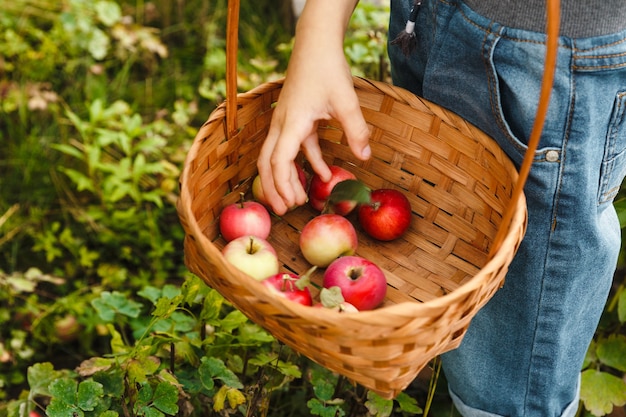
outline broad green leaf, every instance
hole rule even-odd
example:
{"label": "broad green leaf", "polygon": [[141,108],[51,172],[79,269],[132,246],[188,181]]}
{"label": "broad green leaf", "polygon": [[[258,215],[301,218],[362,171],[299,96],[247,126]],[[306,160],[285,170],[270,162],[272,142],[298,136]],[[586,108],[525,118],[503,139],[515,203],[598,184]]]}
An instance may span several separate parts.
{"label": "broad green leaf", "polygon": [[123,294],[117,291],[111,292],[107,291],[103,291],[99,298],[93,300],[92,304],[98,313],[101,319],[107,322],[112,322],[115,318],[115,314],[119,314],[135,318],[138,317],[141,311],[141,304],[129,299]]}
{"label": "broad green leaf", "polygon": [[239,334],[238,338],[242,343],[247,344],[252,344],[257,345],[261,343],[272,343],[275,339],[274,337],[261,327],[251,322],[249,322],[241,326],[239,330]]}
{"label": "broad green leaf", "polygon": [[203,306],[202,310],[200,314],[200,319],[210,324],[217,325],[217,320],[220,316],[222,307],[224,302],[224,299],[222,295],[214,289],[210,289],[210,291],[206,295],[203,301]]}
{"label": "broad green leaf", "polygon": [[613,375],[593,369],[590,369],[583,372],[581,376],[581,388],[580,397],[583,402],[586,409],[596,416],[602,416],[611,413],[615,406],[623,406],[626,402],[626,382],[619,378]]}
{"label": "broad green leaf", "polygon": [[178,309],[182,299],[182,295],[173,299],[162,297],[157,300],[156,307],[152,314],[155,317],[164,319],[168,317]]}
{"label": "broad green leaf", "polygon": [[171,415],[175,415],[178,411],[178,391],[176,387],[167,382],[160,382],[157,386],[154,393],[153,403],[154,407],[167,414]]}
{"label": "broad green leaf", "polygon": [[403,392],[397,396],[395,400],[398,404],[401,411],[405,413],[414,414],[423,414],[423,408],[419,407],[416,399]]}
{"label": "broad green leaf", "polygon": [[144,416],[147,417],[164,417],[164,413],[163,413],[159,410],[153,407],[147,407],[145,410],[145,412]]}
{"label": "broad green leaf", "polygon": [[145,172],[146,162],[145,155],[141,153],[140,153],[136,155],[136,156],[133,163],[132,174],[133,172],[133,182],[138,183],[140,179]]}
{"label": "broad green leaf", "polygon": [[389,417],[393,410],[393,400],[387,400],[383,398],[371,391],[368,391],[367,396],[367,401],[364,403],[371,415],[383,417]]}
{"label": "broad green leaf", "polygon": [[62,167],[58,167],[59,171],[63,173],[75,184],[77,191],[95,191],[91,178],[76,170],[70,168]]}
{"label": "broad green leaf", "polygon": [[103,386],[103,391],[105,395],[110,396],[115,398],[119,398],[123,395],[124,391],[124,380],[125,374],[120,368],[116,368],[113,370],[109,370],[105,372],[99,372],[93,375],[93,380],[99,383]]}
{"label": "broad green leaf", "polygon": [[110,42],[109,37],[103,31],[98,28],[92,28],[91,35],[89,40],[87,49],[93,58],[97,60],[101,60],[105,58],[107,54],[109,48]]}
{"label": "broad green leaf", "polygon": [[286,376],[296,378],[300,378],[302,375],[300,368],[296,365],[291,363],[287,363],[281,360],[277,360],[277,356],[274,352],[274,354],[259,353],[253,358],[249,360],[250,364],[260,367],[270,365],[274,367],[282,374]]}
{"label": "broad green leaf", "polygon": [[255,357],[250,359],[249,362],[250,364],[261,367],[265,366],[272,362],[276,362],[277,356],[277,355],[274,351],[273,353],[259,352]]}
{"label": "broad green leaf", "polygon": [[162,296],[170,298],[174,298],[182,294],[182,290],[179,286],[170,284],[167,284],[162,287]]}
{"label": "broad green leaf", "polygon": [[209,391],[213,390],[215,386],[215,382],[212,375],[208,372],[204,372],[202,367],[201,365],[198,369],[198,373],[200,381],[205,389]]}
{"label": "broad green leaf", "polygon": [[614,334],[597,342],[597,347],[596,351],[599,360],[604,364],[623,372],[626,372],[626,336]]}
{"label": "broad green leaf", "polygon": [[202,284],[198,279],[187,278],[181,288],[181,292],[183,296],[183,303],[190,305],[195,303],[202,289]]}
{"label": "broad green leaf", "polygon": [[[184,312],[180,311],[175,311],[171,314],[170,319],[174,324],[174,331],[182,333],[186,333],[191,331],[195,328],[196,324],[196,319],[188,314]],[[181,298],[182,296],[178,297]]]}
{"label": "broad green leaf", "polygon": [[85,137],[86,135],[86,130],[87,124],[74,113],[68,110],[67,112],[66,110],[66,115],[70,120],[73,126],[78,130],[81,135],[81,136]]}
{"label": "broad green leaf", "polygon": [[137,398],[137,403],[140,404],[149,404],[153,397],[153,390],[150,384],[147,383],[143,384],[139,390]]}
{"label": "broad green leaf", "polygon": [[224,363],[221,359],[204,357],[203,356],[201,365],[199,371],[203,377],[203,381],[207,378],[219,379],[226,385],[235,388],[242,389],[243,385],[238,378]]}
{"label": "broad green leaf", "polygon": [[146,357],[140,357],[129,361],[127,367],[127,373],[129,380],[142,384],[147,381],[147,376],[154,374],[157,371],[160,364],[160,360],[156,357],[152,356]]}
{"label": "broad green leaf", "polygon": [[311,414],[316,415],[322,417],[341,417],[345,416],[345,412],[341,406],[337,405],[327,405],[318,399],[314,398],[306,402]]}
{"label": "broad green leaf", "polygon": [[163,201],[161,197],[161,191],[159,189],[149,192],[143,192],[142,197],[143,201],[152,203],[156,206],[160,208],[164,207],[163,206]]}
{"label": "broad green leaf", "polygon": [[51,382],[49,386],[49,390],[52,396],[68,404],[75,404],[78,385],[77,381],[69,378],[60,378]]}
{"label": "broad green leaf", "polygon": [[103,395],[103,386],[99,383],[92,380],[87,380],[82,382],[78,385],[77,400],[77,404],[82,410],[87,411],[93,411],[98,404],[100,399]]}
{"label": "broad green leaf", "polygon": [[83,154],[80,150],[73,146],[68,145],[64,144],[51,144],[50,146],[51,148],[70,156],[72,156],[77,159],[79,160],[83,160],[84,155]]}
{"label": "broad green leaf", "polygon": [[120,6],[116,3],[112,1],[97,1],[94,6],[97,16],[100,21],[105,25],[110,27],[121,20],[122,14]]}
{"label": "broad green leaf", "polygon": [[155,304],[158,300],[161,297],[162,293],[161,289],[148,285],[144,287],[137,293],[141,297],[145,298]]}
{"label": "broad green leaf", "polygon": [[277,367],[280,373],[288,377],[296,378],[300,378],[302,375],[302,373],[300,369],[296,364],[288,363],[285,362],[281,360],[278,364]]}
{"label": "broad green leaf", "polygon": [[240,326],[248,321],[247,317],[243,313],[238,310],[234,310],[228,314],[222,319],[220,323],[222,330],[227,332],[231,332],[235,329],[239,328]]}
{"label": "broad green leaf", "polygon": [[99,121],[108,119],[104,113],[105,111],[104,103],[102,99],[98,98],[91,102],[91,104],[89,107],[89,119],[92,124],[96,124]]}
{"label": "broad green leaf", "polygon": [[46,413],[47,417],[84,417],[84,412],[74,404],[69,404],[57,398],[53,397],[50,401],[49,405],[46,408]]}
{"label": "broad green leaf", "polygon": [[335,391],[335,387],[337,382],[337,378],[327,370],[318,368],[313,368],[311,375],[311,382],[315,396],[319,399],[325,402],[332,400]]}
{"label": "broad green leaf", "polygon": [[50,395],[49,388],[50,383],[60,378],[62,374],[61,372],[55,370],[52,364],[48,362],[43,363],[37,363],[29,367],[27,371],[27,380],[32,394]]}

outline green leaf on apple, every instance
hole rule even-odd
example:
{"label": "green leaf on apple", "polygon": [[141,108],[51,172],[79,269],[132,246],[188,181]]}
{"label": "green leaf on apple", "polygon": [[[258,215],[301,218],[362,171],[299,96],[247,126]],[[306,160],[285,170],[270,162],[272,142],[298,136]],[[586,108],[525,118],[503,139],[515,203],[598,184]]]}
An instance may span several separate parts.
{"label": "green leaf on apple", "polygon": [[327,203],[329,205],[335,204],[344,201],[353,201],[359,204],[368,204],[371,200],[371,189],[365,185],[362,181],[353,179],[348,179],[338,182],[333,188],[328,198]]}
{"label": "green leaf on apple", "polygon": [[311,285],[311,276],[315,271],[317,268],[317,266],[312,266],[312,267],[308,269],[305,273],[301,275],[297,281],[296,280],[295,285],[299,290],[303,290],[306,288],[310,285]]}
{"label": "green leaf on apple", "polygon": [[320,300],[323,306],[327,308],[332,308],[340,306],[345,300],[342,294],[341,288],[337,286],[335,286],[328,288],[323,288],[320,292]]}

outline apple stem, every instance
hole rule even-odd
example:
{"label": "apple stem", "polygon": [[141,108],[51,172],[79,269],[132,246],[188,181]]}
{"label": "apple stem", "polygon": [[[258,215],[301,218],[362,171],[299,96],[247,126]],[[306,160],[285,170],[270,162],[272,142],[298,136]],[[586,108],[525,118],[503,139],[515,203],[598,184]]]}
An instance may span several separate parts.
{"label": "apple stem", "polygon": [[282,274],[281,292],[286,292],[287,290],[287,283],[294,280],[289,274],[285,273],[286,274]]}
{"label": "apple stem", "polygon": [[244,209],[245,198],[245,194],[242,192],[240,192],[240,208]]}
{"label": "apple stem", "polygon": [[255,253],[254,246],[254,238],[251,236],[249,239],[249,245],[248,252],[249,254],[253,254]]}
{"label": "apple stem", "polygon": [[350,270],[348,275],[351,280],[356,280],[363,275],[363,272],[361,268],[354,268]]}

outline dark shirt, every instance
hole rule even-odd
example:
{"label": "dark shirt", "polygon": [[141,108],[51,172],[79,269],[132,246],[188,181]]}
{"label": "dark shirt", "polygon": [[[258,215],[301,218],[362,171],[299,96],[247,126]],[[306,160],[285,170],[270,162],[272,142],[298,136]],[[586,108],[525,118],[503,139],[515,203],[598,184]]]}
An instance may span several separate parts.
{"label": "dark shirt", "polygon": [[[581,38],[615,33],[626,29],[626,0],[561,0],[561,18],[560,31],[561,35],[573,38]],[[506,26],[540,32],[545,32],[546,0],[465,0],[467,5],[475,11],[484,16]]]}

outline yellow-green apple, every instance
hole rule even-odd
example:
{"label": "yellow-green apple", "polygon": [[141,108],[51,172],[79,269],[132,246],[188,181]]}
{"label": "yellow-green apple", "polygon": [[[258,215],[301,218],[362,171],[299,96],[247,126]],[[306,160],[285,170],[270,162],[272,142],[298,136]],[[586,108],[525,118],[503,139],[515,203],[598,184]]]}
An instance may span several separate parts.
{"label": "yellow-green apple", "polygon": [[318,174],[314,173],[311,179],[308,193],[310,205],[316,210],[320,212],[326,212],[339,214],[344,216],[351,212],[356,207],[357,203],[349,200],[344,201],[340,201],[327,207],[327,201],[334,187],[340,182],[347,180],[356,180],[355,174],[339,166],[331,165],[329,168],[332,174],[331,178],[328,182],[324,182]]}
{"label": "yellow-green apple", "polygon": [[351,255],[355,253],[358,245],[357,233],[351,222],[341,215],[331,213],[318,215],[305,224],[301,232],[299,240],[299,245],[302,253],[306,260],[311,264],[320,267],[325,267],[340,256]]}
{"label": "yellow-green apple", "polygon": [[403,193],[394,189],[379,189],[371,192],[369,203],[360,205],[358,211],[358,220],[364,231],[370,236],[378,240],[385,241],[393,240],[402,236],[409,227],[411,222],[411,206],[409,201]]}
{"label": "yellow-green apple", "polygon": [[[252,191],[253,198],[257,201],[266,206],[269,206],[264,194],[262,186],[261,181],[260,175],[257,174],[254,179],[251,187]],[[301,165],[295,162],[294,162],[298,175],[299,180],[306,193],[307,189],[307,184],[308,180],[305,172]]]}
{"label": "yellow-green apple", "polygon": [[271,219],[268,211],[261,203],[254,201],[244,201],[242,194],[241,202],[233,203],[224,207],[220,215],[219,224],[222,237],[228,242],[242,236],[254,235],[266,240],[269,235],[271,230]]}
{"label": "yellow-green apple", "polygon": [[385,276],[382,270],[374,263],[362,257],[353,255],[339,258],[334,261],[325,269],[323,280],[323,288],[339,287],[345,301],[355,307],[360,311],[373,309],[379,306],[383,301],[386,295],[387,288],[387,284]]}
{"label": "yellow-green apple", "polygon": [[257,236],[250,235],[236,238],[226,244],[222,250],[223,257],[241,271],[260,281],[270,276],[278,273],[280,267],[276,252],[272,245],[266,240]]}

